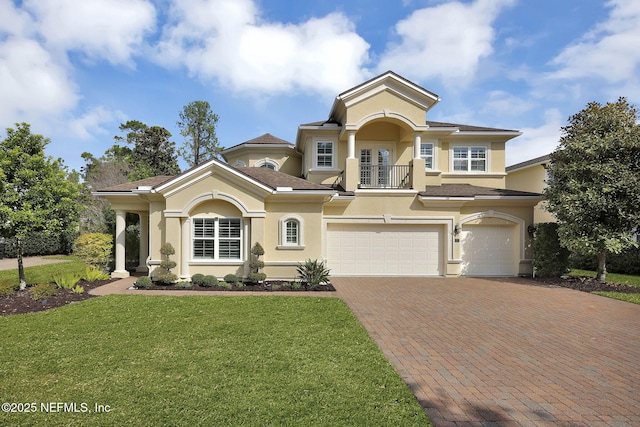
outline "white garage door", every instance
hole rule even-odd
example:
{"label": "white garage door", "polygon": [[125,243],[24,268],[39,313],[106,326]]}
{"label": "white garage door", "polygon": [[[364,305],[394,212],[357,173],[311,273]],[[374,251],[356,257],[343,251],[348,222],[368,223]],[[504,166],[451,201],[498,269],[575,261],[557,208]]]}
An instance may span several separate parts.
{"label": "white garage door", "polygon": [[329,224],[327,235],[327,262],[333,276],[437,276],[442,275],[442,227],[427,225],[414,225]]}
{"label": "white garage door", "polygon": [[517,274],[515,261],[518,251],[515,240],[515,226],[468,225],[464,225],[461,234],[461,242],[462,274],[470,276],[513,276]]}

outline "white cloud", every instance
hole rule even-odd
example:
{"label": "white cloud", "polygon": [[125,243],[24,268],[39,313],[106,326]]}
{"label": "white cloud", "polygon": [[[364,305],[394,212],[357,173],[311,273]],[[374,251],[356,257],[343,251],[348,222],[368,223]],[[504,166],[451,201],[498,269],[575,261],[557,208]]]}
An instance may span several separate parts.
{"label": "white cloud", "polygon": [[609,83],[619,83],[631,78],[637,81],[637,71],[640,64],[640,50],[636,48],[640,45],[640,3],[636,0],[612,0],[607,3],[611,10],[607,19],[585,35],[580,40],[563,50],[551,63],[560,68],[550,76],[555,78],[570,79],[593,77],[600,78]]}
{"label": "white cloud", "polygon": [[23,6],[33,13],[39,24],[38,28],[47,46],[65,51],[73,50],[82,52],[90,58],[103,58],[113,64],[125,63],[132,65],[131,56],[135,54],[142,44],[144,35],[154,29],[156,16],[154,5],[146,0],[27,0]]}
{"label": "white cloud", "polygon": [[492,53],[495,34],[492,24],[502,9],[513,4],[515,0],[477,0],[472,3],[450,2],[414,11],[410,16],[396,24],[395,31],[400,39],[399,43],[390,45],[381,57],[378,67],[379,71],[391,69],[405,75],[422,80],[438,77],[449,83],[464,84],[473,79],[481,59],[488,57]]}
{"label": "white cloud", "polygon": [[523,114],[533,109],[532,103],[521,98],[504,91],[496,90],[497,91],[492,91],[488,94],[488,98],[483,108],[495,114],[501,116],[511,116]]}
{"label": "white cloud", "polygon": [[77,89],[67,75],[65,68],[61,65],[37,42],[29,39],[12,37],[0,43],[0,104],[0,120],[8,126],[17,121],[36,121],[44,119],[49,115],[55,114],[72,108],[78,100]]}
{"label": "white cloud", "polygon": [[546,110],[544,114],[544,124],[538,127],[525,128],[521,129],[522,135],[507,143],[506,160],[506,165],[512,165],[551,153],[557,148],[561,134],[561,127],[566,125],[560,111],[554,108]]}
{"label": "white cloud", "polygon": [[251,0],[179,0],[172,4],[170,14],[175,20],[164,27],[162,39],[157,48],[157,60],[166,66],[186,66],[191,73],[206,80],[213,79],[238,91],[271,94],[287,93],[295,89],[315,93],[334,95],[369,76],[363,68],[368,60],[369,44],[356,33],[354,24],[342,14],[336,12],[320,18],[313,18],[299,24],[284,24],[267,22],[263,20],[255,3]]}
{"label": "white cloud", "polygon": [[126,115],[120,111],[111,111],[102,106],[97,106],[84,113],[81,117],[72,119],[68,122],[69,133],[73,136],[83,140],[88,140],[97,134],[107,134],[109,131],[102,126],[106,124],[120,123],[126,120]]}

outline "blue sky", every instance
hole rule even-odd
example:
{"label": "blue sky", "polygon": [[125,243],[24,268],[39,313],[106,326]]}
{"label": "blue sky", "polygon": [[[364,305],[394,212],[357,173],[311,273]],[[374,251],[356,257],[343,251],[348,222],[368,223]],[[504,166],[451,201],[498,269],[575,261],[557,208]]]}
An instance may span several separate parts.
{"label": "blue sky", "polygon": [[207,100],[220,118],[217,133],[222,146],[229,147],[268,132],[293,143],[299,124],[326,119],[335,95],[389,69],[439,95],[442,100],[428,115],[429,120],[521,130],[524,134],[508,143],[506,164],[513,164],[554,151],[566,118],[584,108],[589,101],[608,102],[625,95],[633,104],[640,105],[640,3],[636,0],[468,0],[450,1],[426,0],[316,0],[312,2],[277,0],[0,0],[0,126],[3,130],[25,120],[32,125],[32,131],[52,139],[46,154],[63,158],[69,168],[79,169],[83,164],[80,154],[87,151],[99,156],[112,145],[120,123],[130,119],[167,128],[179,146],[183,141],[176,126],[180,110],[191,101]]}

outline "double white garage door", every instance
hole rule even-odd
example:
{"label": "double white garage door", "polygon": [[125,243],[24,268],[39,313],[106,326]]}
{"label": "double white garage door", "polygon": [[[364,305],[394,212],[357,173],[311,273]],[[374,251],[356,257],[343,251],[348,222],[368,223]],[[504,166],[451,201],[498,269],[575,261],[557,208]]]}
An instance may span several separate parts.
{"label": "double white garage door", "polygon": [[[329,224],[327,232],[327,262],[333,276],[444,276],[444,226],[433,225],[365,224]],[[511,276],[517,273],[515,265],[517,251],[514,236],[515,227],[503,226],[464,226],[460,236],[462,265],[461,274],[472,276]]]}
{"label": "double white garage door", "polygon": [[327,234],[327,252],[328,264],[332,275],[339,276],[439,276],[443,274],[442,268],[443,262],[442,227],[429,225],[361,224],[329,224]]}

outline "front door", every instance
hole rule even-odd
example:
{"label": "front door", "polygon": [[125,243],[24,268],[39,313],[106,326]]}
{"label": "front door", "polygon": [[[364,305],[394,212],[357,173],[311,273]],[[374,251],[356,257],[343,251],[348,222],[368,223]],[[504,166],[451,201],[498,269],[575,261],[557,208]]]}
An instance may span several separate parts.
{"label": "front door", "polygon": [[391,148],[386,146],[381,146],[367,145],[360,148],[360,183],[361,187],[389,187],[390,183],[390,169],[393,161]]}

